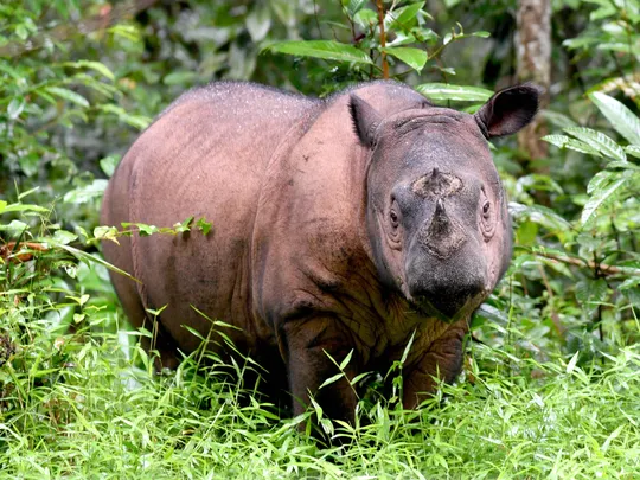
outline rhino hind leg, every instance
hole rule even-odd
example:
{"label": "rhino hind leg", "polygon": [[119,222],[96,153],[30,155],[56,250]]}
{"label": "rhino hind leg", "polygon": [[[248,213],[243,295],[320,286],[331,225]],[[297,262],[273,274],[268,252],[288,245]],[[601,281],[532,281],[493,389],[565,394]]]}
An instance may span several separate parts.
{"label": "rhino hind leg", "polygon": [[[180,361],[178,351],[173,340],[164,329],[159,322],[154,323],[144,310],[135,281],[117,272],[110,271],[109,275],[128,321],[136,328],[144,327],[153,334],[153,338],[142,337],[141,342],[142,347],[147,351],[156,350],[160,357],[155,359],[155,368],[158,372],[164,367],[172,369],[176,369]],[[133,263],[130,245],[130,238],[123,237],[119,240],[121,245],[105,243],[103,249],[105,256],[112,264],[127,272],[133,272]]]}

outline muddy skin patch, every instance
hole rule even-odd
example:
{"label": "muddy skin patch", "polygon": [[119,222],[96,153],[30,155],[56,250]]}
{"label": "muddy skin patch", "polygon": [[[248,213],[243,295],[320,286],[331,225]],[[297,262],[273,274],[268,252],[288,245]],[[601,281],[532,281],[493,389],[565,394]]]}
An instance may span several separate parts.
{"label": "muddy skin patch", "polygon": [[424,198],[442,198],[450,196],[461,190],[462,186],[462,182],[460,178],[454,175],[447,173],[443,173],[439,171],[438,167],[435,167],[433,172],[424,175],[419,178],[413,183],[411,188],[414,193]]}

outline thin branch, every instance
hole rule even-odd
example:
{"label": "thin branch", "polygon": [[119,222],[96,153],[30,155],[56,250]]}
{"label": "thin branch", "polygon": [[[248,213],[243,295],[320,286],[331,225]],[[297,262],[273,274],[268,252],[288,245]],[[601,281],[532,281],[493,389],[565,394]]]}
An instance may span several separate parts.
{"label": "thin branch", "polygon": [[384,49],[386,44],[386,38],[384,26],[384,18],[385,14],[384,9],[383,0],[377,0],[378,23],[379,29],[379,41],[380,45],[383,50],[381,52],[383,76],[384,79],[389,79],[389,66]]}
{"label": "thin branch", "polygon": [[588,261],[577,257],[573,257],[546,252],[538,250],[531,250],[531,253],[535,255],[563,263],[593,270],[598,269],[603,276],[616,275],[625,275],[640,276],[640,269],[629,267],[623,267],[615,266],[604,263],[597,263],[594,261]]}
{"label": "thin branch", "polygon": [[319,17],[318,16],[319,10],[316,4],[316,0],[313,0],[314,13],[314,17],[317,29],[318,29],[318,38],[322,39],[322,33],[319,21]]}
{"label": "thin branch", "polygon": [[11,261],[14,263],[21,263],[31,261],[34,255],[33,251],[46,251],[49,249],[44,245],[39,243],[29,242],[23,242],[18,244],[17,242],[10,242],[0,246],[0,257],[5,261]]}

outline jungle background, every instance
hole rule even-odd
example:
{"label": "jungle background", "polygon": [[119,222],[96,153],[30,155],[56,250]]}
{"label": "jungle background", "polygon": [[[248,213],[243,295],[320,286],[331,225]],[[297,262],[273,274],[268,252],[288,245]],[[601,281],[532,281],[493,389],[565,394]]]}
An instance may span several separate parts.
{"label": "jungle background", "polygon": [[[305,0],[122,0],[3,0],[0,7],[0,477],[5,478],[541,478],[640,478],[640,201],[640,3],[636,0],[429,0],[425,1]],[[176,226],[99,226],[100,199],[108,178],[134,139],[166,105],[188,88],[224,79],[250,80],[310,95],[326,96],[353,83],[387,76],[411,85],[437,103],[472,112],[496,89],[531,80],[545,88],[537,124],[513,138],[494,142],[493,154],[507,191],[514,223],[515,252],[508,274],[473,318],[463,374],[455,385],[445,386],[417,412],[403,412],[396,395],[381,398],[373,384],[359,405],[359,421],[354,426],[329,422],[315,403],[300,419],[283,416],[242,383],[242,371],[258,368],[248,359],[233,364],[238,380],[230,381],[214,367],[200,368],[205,351],[195,352],[173,374],[153,375],[153,356],[137,346],[138,337],[152,333],[128,327],[111,286],[98,244],[138,230],[148,235],[210,227],[178,218]],[[306,435],[293,426],[306,421]],[[399,361],[388,375],[402,370]]]}

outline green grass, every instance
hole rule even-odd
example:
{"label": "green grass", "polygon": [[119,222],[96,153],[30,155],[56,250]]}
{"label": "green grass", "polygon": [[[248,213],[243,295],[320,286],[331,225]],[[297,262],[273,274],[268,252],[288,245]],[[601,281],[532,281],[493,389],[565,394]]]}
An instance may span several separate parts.
{"label": "green grass", "polygon": [[[357,426],[337,425],[330,436],[316,426],[332,426],[317,408],[311,407],[301,418],[291,419],[264,402],[242,384],[242,372],[256,367],[250,362],[225,366],[214,360],[205,369],[202,350],[187,358],[176,372],[154,375],[153,361],[135,342],[137,336],[150,334],[119,328],[119,317],[104,268],[92,261],[70,260],[54,251],[29,262],[0,264],[0,278],[5,288],[0,293],[0,479],[252,479],[256,478],[383,479],[545,478],[574,479],[640,478],[640,345],[621,348],[610,345],[608,355],[588,352],[568,358],[547,349],[551,359],[544,363],[526,357],[531,351],[518,346],[530,340],[531,328],[522,334],[515,326],[499,327],[489,337],[489,344],[503,346],[474,345],[465,372],[454,386],[444,386],[417,411],[404,412],[372,391],[360,401]],[[320,434],[308,435],[312,425]],[[296,428],[301,421],[308,432]],[[230,378],[229,367],[239,374]]]}
{"label": "green grass", "polygon": [[[136,479],[335,478],[361,479],[432,478],[565,478],[569,479],[640,478],[640,346],[620,350],[618,355],[582,368],[561,359],[545,364],[519,359],[483,346],[475,348],[471,370],[455,386],[446,386],[418,412],[401,412],[394,406],[362,402],[361,418],[371,422],[358,428],[336,427],[343,445],[316,440],[298,431],[291,418],[279,418],[268,405],[261,404],[251,392],[243,392],[241,385],[225,382],[212,369],[196,374],[197,358],[188,359],[175,374],[153,376],[147,357],[135,346],[124,352],[122,337],[115,333],[51,336],[47,346],[42,331],[40,344],[22,345],[9,362],[0,367],[0,386],[5,396],[0,402],[0,478]],[[492,365],[491,371],[481,370],[477,365]],[[310,410],[307,415],[317,420],[317,412]]]}

